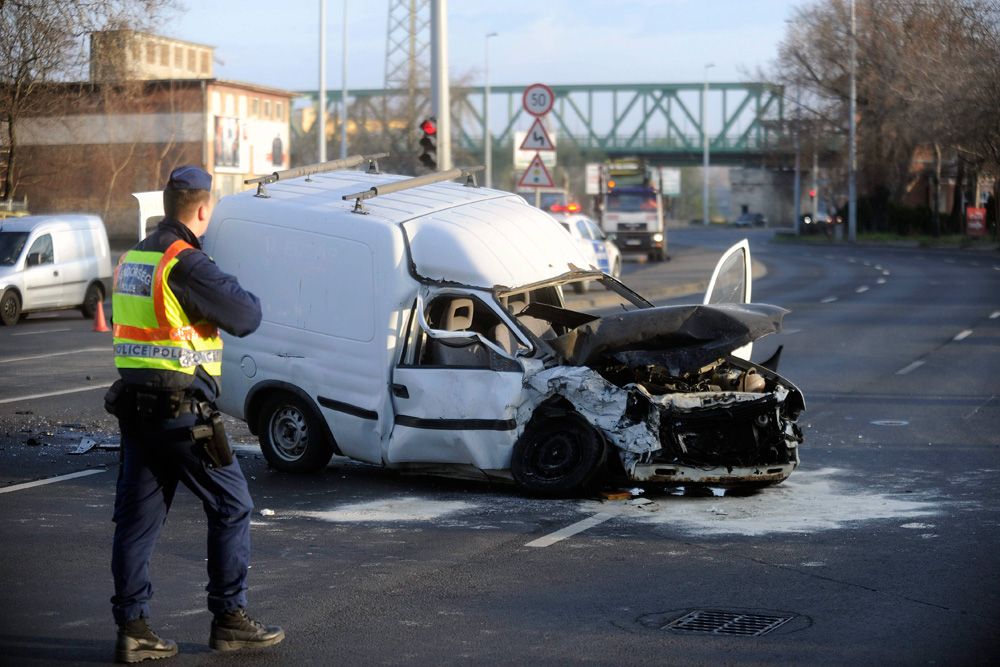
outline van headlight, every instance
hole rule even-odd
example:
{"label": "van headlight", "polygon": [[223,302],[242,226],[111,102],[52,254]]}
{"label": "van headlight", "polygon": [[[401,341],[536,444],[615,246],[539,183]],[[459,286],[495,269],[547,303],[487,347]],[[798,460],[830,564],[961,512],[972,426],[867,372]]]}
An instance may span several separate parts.
{"label": "van headlight", "polygon": [[655,243],[661,243],[663,240],[663,234],[661,233],[657,233],[653,234],[652,239]]}

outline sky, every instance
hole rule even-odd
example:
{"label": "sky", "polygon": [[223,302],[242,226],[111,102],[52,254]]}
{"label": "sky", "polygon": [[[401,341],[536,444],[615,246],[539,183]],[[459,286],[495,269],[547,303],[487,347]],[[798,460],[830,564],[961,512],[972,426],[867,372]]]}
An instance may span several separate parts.
{"label": "sky", "polygon": [[[485,34],[499,33],[489,41],[491,85],[629,83],[667,83],[702,82],[709,62],[708,79],[717,83],[756,80],[758,69],[769,69],[794,8],[809,0],[449,0],[448,5],[449,59],[450,78],[481,86],[484,72]],[[215,77],[296,90],[316,90],[319,76],[319,0],[182,0],[187,6],[168,24],[154,29],[156,33],[216,47]],[[348,0],[348,87],[382,88],[384,80],[389,0]],[[345,0],[327,0],[327,87],[341,88],[343,11]]]}

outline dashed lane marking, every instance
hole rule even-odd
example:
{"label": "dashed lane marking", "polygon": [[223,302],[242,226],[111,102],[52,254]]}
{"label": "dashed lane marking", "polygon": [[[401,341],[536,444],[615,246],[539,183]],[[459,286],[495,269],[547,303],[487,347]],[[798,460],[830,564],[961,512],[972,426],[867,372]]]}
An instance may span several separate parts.
{"label": "dashed lane marking", "polygon": [[954,336],[953,340],[957,342],[965,339],[972,335],[973,330],[964,330]]}
{"label": "dashed lane marking", "polygon": [[23,490],[36,487],[96,474],[102,473],[107,471],[107,469],[91,469],[50,478],[23,483],[0,488],[0,494]]}
{"label": "dashed lane marking", "polygon": [[1000,311],[993,311],[989,317],[989,319],[995,319],[1000,318]]}
{"label": "dashed lane marking", "polygon": [[861,293],[867,292],[869,289],[869,287],[865,285],[858,287],[855,291],[860,294]]}
{"label": "dashed lane marking", "polygon": [[878,278],[876,282],[876,284],[877,284],[881,285],[886,283],[886,280],[883,278]]}
{"label": "dashed lane marking", "polygon": [[926,363],[922,360],[918,360],[909,364],[896,372],[897,375],[906,375],[920,367]]}
{"label": "dashed lane marking", "polygon": [[91,347],[74,350],[70,350],[58,352],[52,352],[43,354],[19,357],[5,358],[0,359],[0,363],[12,363],[24,361],[29,361],[57,356],[73,355],[94,352],[105,352],[110,353],[113,351],[111,346],[102,346],[100,347]]}
{"label": "dashed lane marking", "polygon": [[558,530],[550,534],[529,542],[524,546],[531,547],[547,547],[566,539],[586,530],[596,526],[612,518],[614,515],[606,513],[599,513]]}
{"label": "dashed lane marking", "polygon": [[49,397],[82,392],[101,389],[106,389],[111,383],[106,384],[92,385],[72,388],[44,393],[20,396],[0,399],[0,404],[3,404]]}
{"label": "dashed lane marking", "polygon": [[828,303],[832,303],[838,300],[838,298],[834,296],[830,296],[823,299],[822,299],[821,303],[827,304]]}
{"label": "dashed lane marking", "polygon": [[50,333],[71,331],[71,328],[60,328],[58,329],[46,329],[30,331],[19,332],[10,334],[12,336],[21,336],[41,334]]}

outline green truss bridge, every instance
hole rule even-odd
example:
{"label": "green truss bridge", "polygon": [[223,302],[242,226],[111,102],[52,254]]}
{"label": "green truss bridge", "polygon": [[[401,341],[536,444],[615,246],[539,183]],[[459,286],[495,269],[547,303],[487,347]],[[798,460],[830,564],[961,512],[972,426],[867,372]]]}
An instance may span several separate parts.
{"label": "green truss bridge", "polygon": [[[641,155],[663,164],[699,164],[703,156],[702,118],[706,120],[712,165],[758,163],[768,154],[787,151],[787,142],[783,142],[785,125],[783,88],[768,83],[709,83],[702,114],[703,84],[694,83],[664,84],[550,85],[556,99],[552,110],[546,117],[546,124],[560,148],[568,142],[583,151],[601,152],[609,156]],[[417,123],[430,112],[426,89],[416,91],[411,99],[406,89],[363,89],[347,91],[351,108],[351,121],[395,131],[416,131]],[[483,116],[484,87],[455,86],[451,88],[453,136],[459,148],[472,152],[482,151],[484,133]],[[509,147],[517,130],[527,131],[533,119],[520,106],[525,86],[490,86],[490,121],[495,149]],[[327,91],[327,110],[339,109],[341,91]],[[316,101],[317,91],[304,91],[302,95]]]}

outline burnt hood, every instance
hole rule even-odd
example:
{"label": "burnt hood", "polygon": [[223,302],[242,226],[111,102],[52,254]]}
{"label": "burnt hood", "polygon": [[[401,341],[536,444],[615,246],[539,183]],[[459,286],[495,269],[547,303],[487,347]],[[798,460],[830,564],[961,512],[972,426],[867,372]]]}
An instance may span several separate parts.
{"label": "burnt hood", "polygon": [[670,373],[677,375],[700,368],[759,338],[779,331],[786,309],[769,304],[717,304],[713,305],[686,305],[655,307],[618,313],[588,322],[549,342],[566,364],[591,366],[604,363],[619,363],[631,366],[655,364],[665,366]]}

